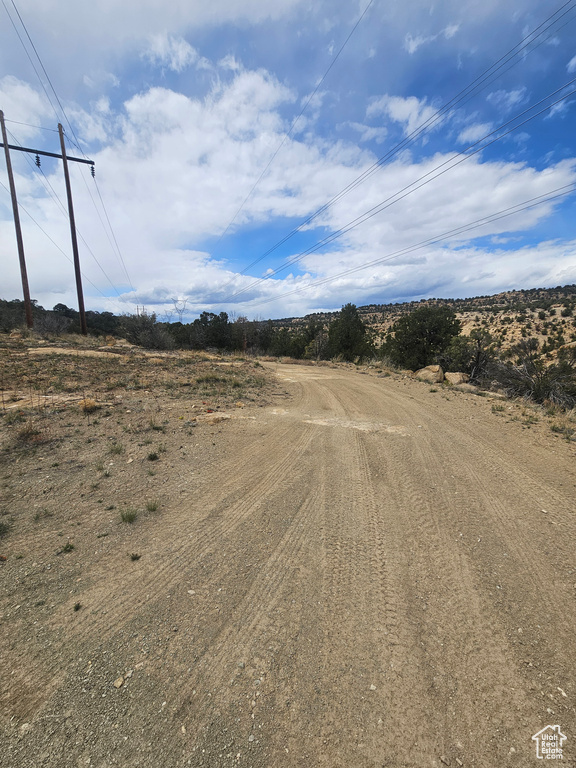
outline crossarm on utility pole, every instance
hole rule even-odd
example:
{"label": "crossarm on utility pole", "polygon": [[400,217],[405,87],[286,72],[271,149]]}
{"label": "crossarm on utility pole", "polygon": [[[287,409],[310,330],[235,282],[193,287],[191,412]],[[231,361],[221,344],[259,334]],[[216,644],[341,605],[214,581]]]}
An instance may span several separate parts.
{"label": "crossarm on utility pole", "polygon": [[[0,147],[7,147],[12,150],[21,151],[37,155],[45,156],[59,159],[63,159],[63,155],[29,148],[5,143],[6,139],[4,137],[4,142],[0,143]],[[66,156],[66,160],[86,164],[93,166],[95,165],[94,161],[87,159]]]}

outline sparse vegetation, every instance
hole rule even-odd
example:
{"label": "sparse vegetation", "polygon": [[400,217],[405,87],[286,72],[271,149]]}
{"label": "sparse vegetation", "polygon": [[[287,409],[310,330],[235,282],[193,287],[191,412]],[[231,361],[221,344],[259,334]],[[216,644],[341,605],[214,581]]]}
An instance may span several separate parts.
{"label": "sparse vegetation", "polygon": [[156,500],[148,500],[146,503],[146,507],[147,511],[152,512],[154,512],[158,510],[159,506],[159,502]]}
{"label": "sparse vegetation", "polygon": [[85,398],[81,400],[79,406],[81,411],[85,414],[91,414],[97,410],[101,407],[96,401],[91,398]]}
{"label": "sparse vegetation", "polygon": [[443,352],[448,346],[451,340],[460,333],[461,325],[453,310],[447,307],[423,307],[403,317],[393,325],[381,349],[381,353],[389,358],[395,366],[415,370],[419,369],[435,362],[436,356]]}
{"label": "sparse vegetation", "polygon": [[138,512],[132,508],[127,508],[120,511],[120,517],[122,522],[131,524],[134,523],[138,516]]}

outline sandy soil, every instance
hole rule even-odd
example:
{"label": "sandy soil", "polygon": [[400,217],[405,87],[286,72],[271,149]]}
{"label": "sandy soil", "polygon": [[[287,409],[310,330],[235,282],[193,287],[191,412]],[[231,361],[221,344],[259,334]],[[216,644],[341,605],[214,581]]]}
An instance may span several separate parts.
{"label": "sandy soil", "polygon": [[[1,542],[0,646],[1,766],[16,768],[114,766],[149,768],[243,766],[247,768],[423,768],[427,766],[523,767],[537,763],[533,735],[549,724],[559,724],[565,736],[563,765],[576,765],[575,695],[576,485],[575,446],[542,427],[523,428],[514,404],[492,413],[490,399],[438,389],[406,378],[365,375],[345,369],[267,364],[278,380],[265,407],[228,408],[228,420],[191,427],[185,401],[158,405],[167,449],[148,476],[147,447],[132,442],[121,456],[108,455],[109,475],[88,486],[85,457],[40,450],[30,467],[4,466],[4,487],[16,500],[21,483],[28,522]],[[132,525],[118,521],[121,495],[139,508],[153,494],[159,510],[140,513]],[[109,419],[107,441],[135,420],[135,404],[123,403]],[[73,505],[83,492],[80,514]]]}

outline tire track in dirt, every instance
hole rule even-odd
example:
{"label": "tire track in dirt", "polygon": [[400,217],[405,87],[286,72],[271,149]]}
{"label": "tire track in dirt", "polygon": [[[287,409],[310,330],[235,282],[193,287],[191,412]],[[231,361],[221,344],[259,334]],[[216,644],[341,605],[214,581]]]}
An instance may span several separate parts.
{"label": "tire track in dirt", "polygon": [[[423,700],[425,691],[421,686],[418,672],[410,676],[404,668],[407,658],[416,659],[419,652],[412,635],[410,621],[403,605],[400,556],[391,544],[386,533],[387,518],[392,512],[388,499],[376,498],[366,445],[366,436],[358,431],[327,423],[323,430],[331,450],[322,452],[330,457],[332,483],[324,514],[325,545],[323,590],[324,620],[324,636],[316,678],[323,689],[348,691],[345,700],[337,695],[320,707],[316,729],[316,763],[330,767],[372,765],[388,753],[384,733],[401,733],[406,723],[406,712],[390,703],[406,683],[416,699]],[[337,412],[350,422],[355,417],[366,420],[366,413],[360,408],[357,389],[331,381],[314,382],[318,398],[338,404]],[[426,727],[426,718],[422,718],[419,727],[418,760],[430,754],[433,735]],[[339,386],[336,392],[330,392],[331,386]]]}
{"label": "tire track in dirt", "polygon": [[[475,753],[482,760],[481,744],[488,753],[492,748],[499,764],[505,765],[510,755],[498,754],[502,744],[517,744],[522,735],[509,726],[512,711],[516,725],[530,715],[532,724],[538,723],[537,709],[530,700],[527,685],[522,683],[518,660],[509,645],[500,619],[481,596],[469,558],[460,550],[454,536],[446,530],[444,516],[460,504],[441,484],[432,498],[427,497],[421,489],[427,485],[424,477],[439,478],[446,465],[438,459],[437,444],[421,442],[404,443],[402,454],[395,456],[396,469],[392,474],[402,480],[392,488],[408,527],[400,540],[411,544],[411,569],[415,575],[412,586],[404,592],[418,619],[413,627],[425,652],[428,681],[427,704],[421,716],[427,711],[435,718],[438,736],[437,753],[448,755],[450,759]],[[478,720],[478,705],[490,713],[487,730]],[[416,596],[416,583],[418,592],[424,593],[426,611],[417,608],[422,596]],[[458,711],[458,729],[452,722]],[[500,733],[495,742],[495,729]]]}
{"label": "tire track in dirt", "polygon": [[[86,611],[79,621],[69,623],[79,643],[97,631],[102,641],[119,630],[146,594],[146,601],[153,601],[167,591],[171,586],[185,578],[180,563],[199,560],[220,539],[236,530],[255,508],[261,506],[269,495],[289,483],[295,462],[313,439],[314,428],[303,428],[300,435],[286,449],[279,451],[280,459],[263,469],[262,464],[252,469],[252,481],[243,494],[238,494],[231,481],[225,484],[224,495],[215,504],[212,498],[214,489],[210,489],[205,495],[197,500],[196,506],[209,510],[208,514],[194,524],[191,532],[182,537],[183,517],[189,513],[181,506],[180,514],[175,514],[173,522],[165,530],[165,537],[170,538],[170,528],[180,538],[180,542],[168,550],[165,545],[160,551],[151,549],[150,556],[155,559],[155,566],[146,572],[138,570],[123,574],[116,584],[107,581],[103,590],[98,583],[93,593],[83,596],[91,612]],[[63,621],[64,610],[54,616],[54,625]],[[112,606],[103,623],[100,613],[106,606]],[[228,496],[241,497],[230,504]],[[224,470],[224,474],[229,476],[235,473]]]}
{"label": "tire track in dirt", "polygon": [[[74,654],[89,659],[103,636],[109,656],[132,658],[137,643],[130,640],[134,628],[150,638],[150,653],[140,676],[138,672],[118,693],[112,689],[113,664],[99,658],[101,680],[107,681],[108,699],[95,698],[91,710],[71,677],[52,680],[59,692],[50,700],[50,713],[66,700],[93,714],[103,740],[115,721],[106,718],[111,699],[126,706],[124,726],[131,739],[112,755],[123,766],[194,765],[194,768],[517,768],[535,760],[531,735],[549,722],[560,722],[568,737],[573,731],[572,693],[576,688],[548,675],[545,668],[529,672],[522,663],[528,653],[545,665],[548,652],[573,681],[574,642],[567,619],[574,604],[554,607],[540,633],[558,644],[534,646],[526,625],[517,623],[518,616],[536,615],[552,583],[559,579],[561,600],[569,597],[567,574],[559,568],[559,558],[569,554],[574,530],[573,518],[562,518],[559,505],[569,497],[555,487],[551,476],[530,470],[546,452],[522,440],[519,447],[507,434],[489,445],[489,426],[453,418],[469,407],[398,392],[398,383],[319,368],[312,375],[287,368],[297,393],[282,416],[260,410],[259,417],[265,423],[249,432],[263,434],[250,456],[227,455],[214,461],[214,473],[222,473],[222,483],[188,491],[170,518],[160,517],[151,525],[146,551],[154,555],[158,571],[135,570],[128,579],[117,570],[105,597],[100,573],[88,574],[95,585],[81,595],[84,601],[106,607],[105,599],[119,601],[107,615],[77,616],[85,622],[77,636],[73,627],[53,628],[55,656],[48,663],[54,671],[66,637]],[[557,508],[542,517],[538,530],[561,528],[558,557],[549,561],[517,519],[517,506],[546,493],[549,485]],[[360,430],[351,427],[372,423],[405,426],[407,434]],[[63,733],[53,738],[76,765],[81,755]],[[502,573],[510,587],[496,592],[495,574],[506,552]],[[146,740],[150,748],[142,761],[133,748]],[[526,645],[517,644],[517,627],[524,626]],[[201,586],[192,599],[188,599],[186,586]],[[565,689],[552,700],[551,682]],[[107,758],[102,751],[91,756],[103,765]]]}
{"label": "tire track in dirt", "polygon": [[[189,759],[204,744],[209,741],[208,726],[214,716],[214,708],[226,709],[233,703],[246,710],[246,696],[266,696],[267,688],[274,686],[274,680],[270,680],[270,664],[262,661],[254,667],[254,656],[266,656],[264,645],[274,621],[272,615],[280,601],[285,600],[293,579],[301,566],[302,551],[317,522],[319,511],[323,506],[324,487],[322,483],[312,489],[294,516],[289,527],[220,632],[198,662],[195,672],[184,684],[179,680],[176,692],[179,703],[176,716],[178,721],[194,723],[195,737],[187,745]],[[258,692],[247,678],[251,672],[258,677]]]}
{"label": "tire track in dirt", "polygon": [[[368,538],[370,570],[366,585],[369,607],[366,617],[372,632],[373,643],[372,652],[375,691],[370,689],[371,702],[365,709],[365,756],[367,760],[381,758],[386,766],[389,759],[394,759],[396,748],[389,742],[389,734],[401,734],[409,722],[418,722],[418,737],[410,755],[415,765],[423,765],[434,751],[436,735],[430,725],[422,703],[427,701],[426,676],[422,674],[422,653],[417,643],[406,595],[405,575],[408,569],[405,550],[406,541],[395,536],[393,520],[398,513],[391,487],[396,481],[394,466],[387,455],[381,455],[377,470],[384,481],[376,484],[369,455],[376,436],[354,433],[355,449],[351,457],[355,480],[356,518],[363,516]],[[389,451],[404,443],[403,436],[385,440]],[[405,690],[410,690],[413,706],[408,710],[402,700]]]}
{"label": "tire track in dirt", "polygon": [[[419,601],[410,582],[407,563],[398,563],[391,570],[397,575],[404,572],[405,584],[397,588],[404,603],[410,607],[410,619],[400,611],[400,621],[390,627],[405,634],[402,638],[392,636],[392,650],[397,649],[395,666],[399,667],[390,687],[393,692],[410,690],[410,711],[402,694],[396,696],[385,728],[400,733],[403,722],[427,722],[426,712],[438,710],[440,700],[445,713],[434,728],[436,737],[421,738],[409,757],[418,766],[431,755],[458,750],[459,737],[450,726],[450,713],[456,712],[451,699],[456,699],[459,710],[465,712],[466,728],[477,731],[477,708],[469,703],[467,685],[474,685],[492,708],[495,723],[506,724],[507,709],[535,716],[537,709],[529,705],[527,690],[518,685],[519,670],[505,636],[490,608],[480,597],[468,558],[456,549],[439,513],[443,509],[453,511],[461,502],[440,488],[430,500],[423,491],[432,479],[441,477],[447,465],[438,456],[439,441],[428,441],[430,417],[423,409],[420,414],[411,413],[411,423],[417,418],[425,426],[411,441],[398,441],[392,458],[389,451],[379,453],[379,465],[389,463],[390,491],[395,500],[396,514],[387,521],[389,531],[395,528],[395,549],[400,551],[412,542],[419,545],[410,554],[411,571],[425,574],[429,585],[420,592],[433,587],[443,595],[443,601],[435,600],[423,618],[417,609]],[[384,550],[381,532],[384,521],[378,518],[378,505],[371,504],[359,488],[370,488],[374,485],[363,466],[368,459],[366,452],[351,474],[357,477],[357,492],[366,510],[372,509],[371,539],[377,544],[372,553],[374,568],[382,567],[376,552]],[[459,660],[454,671],[447,667],[445,655]],[[413,680],[404,667],[410,664],[419,672]],[[477,751],[479,740],[473,745],[469,742],[465,745],[467,750]],[[443,431],[434,432],[448,444],[450,439]],[[461,454],[450,457],[452,462],[463,463]],[[361,414],[360,407],[349,410],[349,416]],[[504,738],[513,740],[519,734],[508,732]],[[492,676],[486,672],[496,666],[499,674]],[[414,648],[416,637],[425,651]],[[384,577],[390,584],[390,568]],[[488,732],[484,736],[489,740],[494,736]],[[358,445],[366,438],[357,436]],[[378,414],[371,408],[373,419]]]}

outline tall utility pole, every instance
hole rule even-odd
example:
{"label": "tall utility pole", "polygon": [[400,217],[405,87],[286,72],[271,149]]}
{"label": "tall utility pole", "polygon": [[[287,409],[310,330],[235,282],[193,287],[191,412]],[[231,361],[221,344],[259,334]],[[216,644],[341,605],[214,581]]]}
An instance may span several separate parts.
{"label": "tall utility pole", "polygon": [[6,163],[10,189],[18,250],[26,318],[27,327],[32,329],[33,325],[32,303],[31,302],[27,274],[22,236],[16,192],[6,131],[3,111],[0,110],[0,120],[3,144],[5,151]]}
{"label": "tall utility pole", "polygon": [[66,152],[63,128],[59,122],[58,128],[60,139],[63,164],[66,186],[71,234],[75,274],[81,327],[81,333],[87,336],[87,326],[85,312],[80,266],[72,197]]}
{"label": "tall utility pole", "polygon": [[79,259],[74,215],[68,167],[68,161],[73,161],[90,165],[92,176],[94,176],[94,161],[84,158],[68,157],[65,152],[65,145],[62,125],[58,124],[62,154],[58,154],[36,149],[8,144],[3,112],[0,110],[0,120],[2,131],[2,141],[0,145],[5,148],[6,159],[9,179],[17,238],[26,311],[27,324],[31,328],[33,323],[32,308],[29,292],[18,208],[9,151],[9,149],[35,154],[37,165],[40,165],[39,155],[63,160],[68,202],[75,270],[81,328],[82,334],[87,335],[87,330]]}

